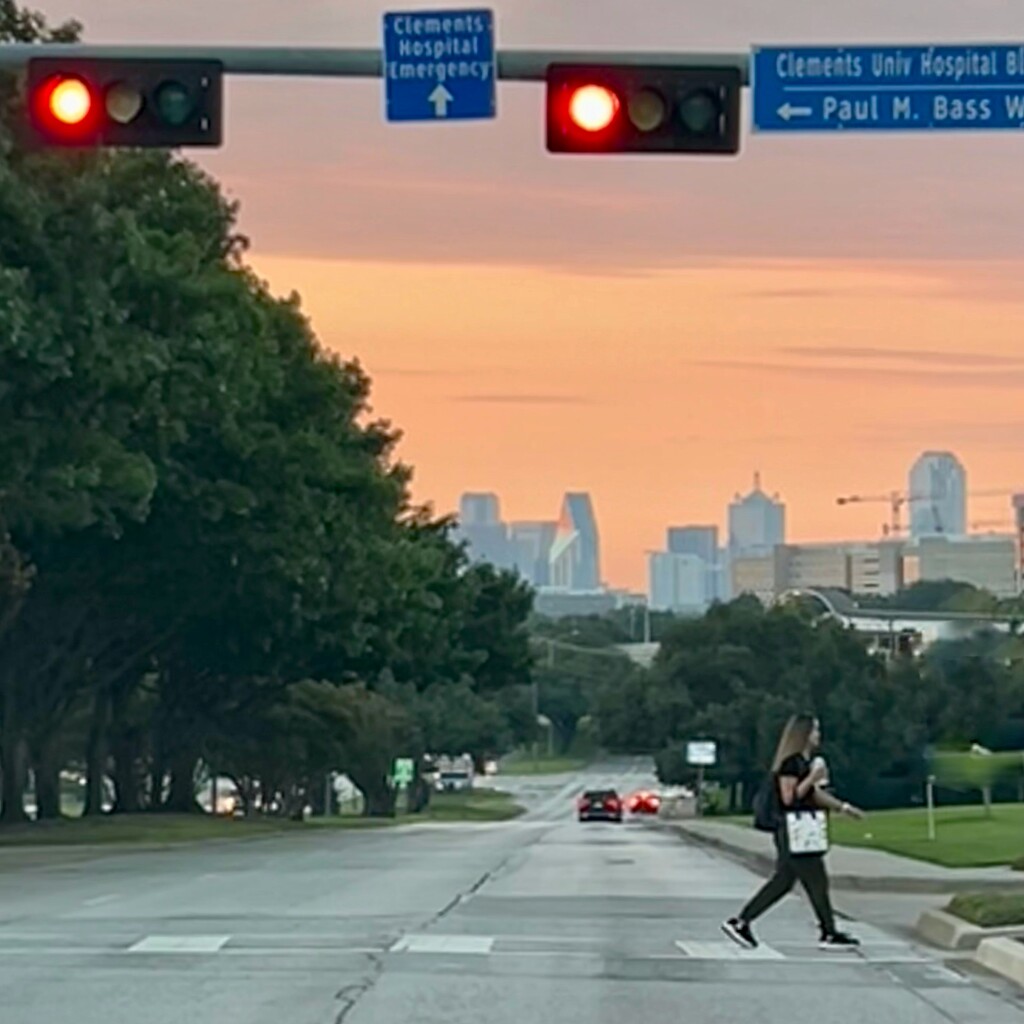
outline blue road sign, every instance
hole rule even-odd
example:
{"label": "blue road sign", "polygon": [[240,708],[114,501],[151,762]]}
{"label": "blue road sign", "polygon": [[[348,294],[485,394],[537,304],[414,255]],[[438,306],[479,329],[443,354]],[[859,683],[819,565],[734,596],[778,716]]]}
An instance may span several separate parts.
{"label": "blue road sign", "polygon": [[755,47],[752,62],[753,121],[755,130],[772,132],[1024,130],[1024,45],[976,45],[795,47]]}
{"label": "blue road sign", "polygon": [[478,9],[387,13],[384,17],[384,69],[387,121],[442,121],[495,118],[496,114],[496,65],[493,11]]}

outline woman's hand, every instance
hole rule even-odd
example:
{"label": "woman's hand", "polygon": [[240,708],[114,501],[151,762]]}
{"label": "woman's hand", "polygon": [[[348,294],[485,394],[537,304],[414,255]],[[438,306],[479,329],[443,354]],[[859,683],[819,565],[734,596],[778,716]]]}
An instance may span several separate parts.
{"label": "woman's hand", "polygon": [[865,812],[859,808],[847,802],[843,802],[841,809],[842,813],[856,820],[864,820],[866,816]]}

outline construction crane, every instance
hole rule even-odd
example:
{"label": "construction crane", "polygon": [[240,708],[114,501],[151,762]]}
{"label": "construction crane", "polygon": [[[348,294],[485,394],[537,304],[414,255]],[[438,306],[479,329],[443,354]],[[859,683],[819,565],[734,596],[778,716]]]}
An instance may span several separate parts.
{"label": "construction crane", "polygon": [[886,536],[890,534],[898,535],[902,532],[901,515],[901,510],[904,504],[922,501],[930,500],[929,496],[912,494],[898,491],[892,491],[885,495],[857,495],[841,496],[835,500],[838,505],[870,503],[887,503],[890,508],[890,522],[883,525],[883,532]]}
{"label": "construction crane", "polygon": [[[887,503],[890,507],[890,521],[882,527],[884,536],[894,535],[899,536],[903,531],[901,516],[902,507],[906,504],[930,501],[935,524],[938,533],[944,532],[937,503],[932,495],[910,494],[900,491],[892,491],[885,495],[857,495],[843,496],[836,499],[838,505],[865,503]],[[966,498],[1003,497],[1011,497],[1015,493],[1014,489],[1004,487],[971,491],[967,493]]]}

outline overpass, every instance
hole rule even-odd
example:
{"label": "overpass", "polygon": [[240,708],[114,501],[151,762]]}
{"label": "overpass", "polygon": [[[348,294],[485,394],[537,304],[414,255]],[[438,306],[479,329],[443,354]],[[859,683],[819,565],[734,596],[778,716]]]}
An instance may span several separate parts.
{"label": "overpass", "polygon": [[797,588],[781,594],[780,601],[803,599],[812,601],[820,606],[822,613],[871,638],[876,649],[893,650],[902,637],[915,649],[927,647],[937,641],[963,639],[979,632],[988,630],[1009,634],[1015,632],[1020,621],[1018,617],[1003,614],[941,611],[936,612],[893,609],[862,608],[845,592],[828,588]]}

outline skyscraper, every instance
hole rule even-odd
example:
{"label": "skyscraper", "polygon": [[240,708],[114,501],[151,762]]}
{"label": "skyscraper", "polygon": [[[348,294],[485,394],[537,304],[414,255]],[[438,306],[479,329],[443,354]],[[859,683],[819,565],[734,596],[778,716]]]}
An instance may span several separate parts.
{"label": "skyscraper", "polygon": [[600,589],[601,583],[598,530],[590,496],[585,492],[569,492],[564,496],[555,536],[550,553],[550,582],[552,586],[572,591],[588,591]]}
{"label": "skyscraper", "polygon": [[650,609],[658,611],[667,611],[684,614],[702,614],[711,602],[712,596],[708,591],[709,576],[707,562],[698,555],[690,553],[653,552],[648,555],[649,578],[648,599]]}
{"label": "skyscraper", "polygon": [[964,536],[967,532],[967,490],[966,471],[956,456],[949,451],[928,451],[921,454],[910,469],[908,484],[908,492],[910,496],[910,532],[913,539],[931,536]]}
{"label": "skyscraper", "polygon": [[506,524],[500,519],[500,504],[498,496],[492,493],[466,493],[461,496],[457,537],[467,542],[470,559],[475,562],[488,562],[500,568],[512,568],[513,562]]}
{"label": "skyscraper", "polygon": [[776,498],[770,497],[761,489],[760,474],[755,473],[753,490],[744,497],[739,496],[730,504],[728,513],[729,527],[729,557],[744,554],[770,553],[776,545],[785,543],[785,505]]}
{"label": "skyscraper", "polygon": [[666,547],[668,552],[674,554],[691,554],[701,558],[711,566],[717,561],[718,541],[718,527],[713,525],[688,525],[668,527],[666,534]]}
{"label": "skyscraper", "polygon": [[666,546],[668,554],[690,555],[700,558],[705,566],[705,594],[708,603],[725,597],[724,582],[724,560],[720,552],[718,527],[713,525],[688,525],[669,527],[666,534]]}
{"label": "skyscraper", "polygon": [[557,523],[553,521],[519,521],[510,523],[508,529],[509,543],[514,566],[524,579],[536,587],[547,586],[550,581],[550,555],[557,531]]}
{"label": "skyscraper", "polygon": [[467,492],[461,496],[459,506],[459,520],[462,526],[489,525],[494,525],[500,522],[500,500],[496,494],[489,492]]}

